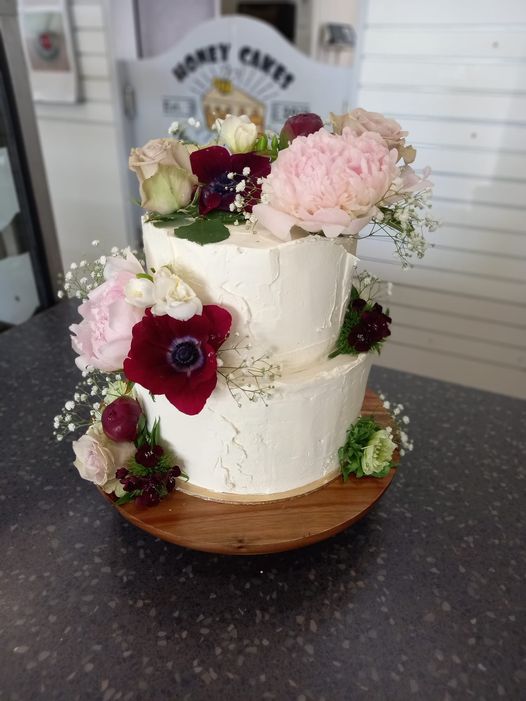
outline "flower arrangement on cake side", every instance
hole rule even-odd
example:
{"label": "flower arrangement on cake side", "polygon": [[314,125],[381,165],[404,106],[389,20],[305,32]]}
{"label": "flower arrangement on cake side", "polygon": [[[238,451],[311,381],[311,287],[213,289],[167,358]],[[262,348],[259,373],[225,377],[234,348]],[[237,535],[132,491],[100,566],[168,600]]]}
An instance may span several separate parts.
{"label": "flower arrangement on cake side", "polygon": [[[436,225],[426,213],[430,188],[426,172],[418,176],[411,166],[416,154],[397,122],[359,108],[346,115],[331,115],[329,128],[313,113],[289,118],[280,133],[259,133],[247,116],[217,120],[215,141],[203,147],[177,138],[178,128],[174,125],[171,138],[157,139],[131,152],[128,166],[137,174],[146,222],[173,230],[173,235],[203,246],[223,242],[231,235],[229,227],[248,224],[283,243],[299,236],[338,237],[388,236],[405,266],[412,255],[422,256],[426,248],[424,232]],[[112,249],[111,255],[70,265],[60,294],[80,299],[80,322],[70,327],[72,346],[83,377],[74,394],[54,421],[55,435],[60,440],[84,426],[88,431],[73,443],[78,473],[123,503],[134,500],[141,506],[153,506],[176,487],[178,479],[185,479],[184,466],[162,443],[162,430],[157,419],[149,425],[133,387],[137,383],[153,396],[163,395],[178,411],[191,417],[201,412],[220,383],[242,410],[243,400],[271,402],[280,367],[270,356],[251,357],[249,346],[234,328],[231,311],[218,304],[204,304],[175,263],[153,269],[128,249]],[[349,305],[331,358],[379,351],[390,330],[391,317],[376,300],[380,280],[362,273],[349,291]],[[339,456],[343,474],[383,476],[390,467],[395,435],[369,418],[362,418],[350,429]]]}

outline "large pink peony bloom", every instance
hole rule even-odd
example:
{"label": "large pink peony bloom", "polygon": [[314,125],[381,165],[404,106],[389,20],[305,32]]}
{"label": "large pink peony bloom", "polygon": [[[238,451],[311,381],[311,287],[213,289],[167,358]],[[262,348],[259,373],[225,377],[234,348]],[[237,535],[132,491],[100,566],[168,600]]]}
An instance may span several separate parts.
{"label": "large pink peony bloom", "polygon": [[121,369],[130,348],[133,326],[140,321],[144,313],[143,309],[133,306],[126,301],[124,289],[127,283],[139,273],[143,272],[141,265],[131,253],[125,258],[109,258],[105,270],[106,281],[88,293],[88,299],[79,306],[79,313],[83,318],[81,322],[70,326],[72,347],[79,355],[75,362],[82,371],[89,366],[108,372]]}
{"label": "large pink peony bloom", "polygon": [[322,231],[327,237],[334,238],[341,234],[353,235],[365,226],[377,212],[376,205],[386,194],[392,182],[400,174],[396,162],[398,157],[395,149],[389,150],[381,136],[369,131],[357,136],[350,128],[344,128],[342,135],[331,134],[324,129],[305,137],[297,137],[288,148],[281,151],[263,185],[264,202],[255,206],[253,210],[260,224],[282,240],[289,240],[291,227],[296,225],[312,233]]}

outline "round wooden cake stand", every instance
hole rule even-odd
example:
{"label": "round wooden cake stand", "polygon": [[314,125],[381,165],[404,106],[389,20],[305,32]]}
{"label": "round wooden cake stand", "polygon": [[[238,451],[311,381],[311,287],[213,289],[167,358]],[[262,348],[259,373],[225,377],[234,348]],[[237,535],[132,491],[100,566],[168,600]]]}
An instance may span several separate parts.
{"label": "round wooden cake stand", "polygon": [[[365,477],[358,479],[353,476],[346,482],[339,476],[315,491],[302,495],[271,502],[253,503],[229,503],[213,501],[175,491],[154,507],[142,508],[132,503],[116,507],[123,517],[139,528],[163,540],[200,551],[234,555],[247,555],[279,552],[303,547],[335,535],[365,516],[388,488],[397,470],[393,469],[382,479]],[[361,414],[373,414],[380,425],[387,426],[393,421],[376,394],[367,389]]]}

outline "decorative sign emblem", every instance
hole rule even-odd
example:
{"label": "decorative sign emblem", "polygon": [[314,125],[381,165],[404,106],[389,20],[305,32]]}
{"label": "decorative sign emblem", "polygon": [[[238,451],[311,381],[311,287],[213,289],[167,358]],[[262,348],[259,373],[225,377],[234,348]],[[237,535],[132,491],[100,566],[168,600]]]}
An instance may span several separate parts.
{"label": "decorative sign emblem", "polygon": [[229,16],[212,20],[195,28],[180,44],[161,56],[122,64],[125,85],[132,88],[135,94],[136,112],[132,144],[143,143],[153,136],[165,134],[170,122],[194,117],[200,121],[202,132],[196,135],[197,140],[207,141],[214,121],[227,115],[247,114],[260,129],[278,129],[290,115],[310,111],[326,114],[330,109],[336,113],[346,111],[352,101],[354,73],[347,67],[324,65],[303,55],[268,24],[247,17]]}

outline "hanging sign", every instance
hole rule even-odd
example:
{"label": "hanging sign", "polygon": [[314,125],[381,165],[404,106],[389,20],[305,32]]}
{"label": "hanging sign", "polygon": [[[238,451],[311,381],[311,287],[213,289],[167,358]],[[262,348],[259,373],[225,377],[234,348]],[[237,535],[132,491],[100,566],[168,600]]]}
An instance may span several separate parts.
{"label": "hanging sign", "polygon": [[135,100],[134,144],[144,143],[148,139],[165,134],[170,122],[195,117],[201,124],[202,140],[206,141],[216,117],[223,118],[228,114],[247,114],[259,128],[279,130],[286,118],[296,113],[312,111],[326,117],[330,111],[340,113],[347,110],[353,101],[353,73],[351,68],[321,64],[301,53],[268,24],[247,17],[229,16],[212,20],[199,26],[187,35],[182,42],[166,53],[153,58],[123,62],[123,79],[127,90],[133,89]]}

